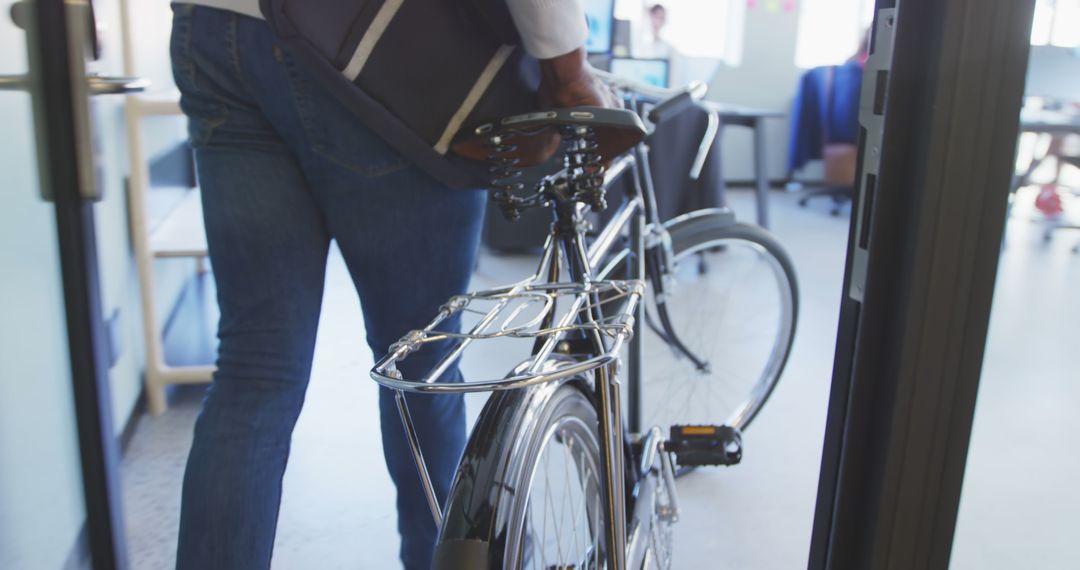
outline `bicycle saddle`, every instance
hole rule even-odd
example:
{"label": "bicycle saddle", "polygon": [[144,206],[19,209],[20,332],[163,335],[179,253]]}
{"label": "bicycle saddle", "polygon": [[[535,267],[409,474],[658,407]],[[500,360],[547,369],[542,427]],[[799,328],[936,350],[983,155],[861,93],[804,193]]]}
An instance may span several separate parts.
{"label": "bicycle saddle", "polygon": [[582,106],[556,109],[511,116],[495,121],[487,122],[462,130],[451,147],[456,154],[469,159],[482,161],[490,158],[492,139],[497,139],[500,145],[512,149],[502,157],[514,160],[515,166],[524,168],[542,164],[558,151],[565,135],[575,133],[581,130],[589,132],[596,142],[600,162],[607,163],[640,142],[647,132],[643,123],[637,114],[629,110]]}

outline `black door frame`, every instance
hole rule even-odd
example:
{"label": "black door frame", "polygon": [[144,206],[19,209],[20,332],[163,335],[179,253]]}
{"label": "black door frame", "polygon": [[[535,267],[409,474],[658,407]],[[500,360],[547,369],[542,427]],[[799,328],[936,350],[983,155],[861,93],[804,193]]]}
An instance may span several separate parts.
{"label": "black door frame", "polygon": [[95,178],[80,172],[80,154],[92,151],[79,147],[75,114],[76,97],[86,97],[85,89],[77,89],[73,82],[86,80],[74,76],[73,70],[84,70],[82,63],[73,61],[83,50],[71,49],[68,31],[72,14],[65,8],[65,0],[35,0],[36,14],[28,23],[37,29],[27,31],[32,42],[30,56],[35,63],[30,72],[36,83],[33,88],[40,151],[38,158],[47,174],[41,182],[44,193],[54,201],[76,417],[86,511],[86,527],[91,564],[95,570],[125,569],[126,562],[117,473],[118,461],[118,443],[113,431],[105,345],[92,203],[83,197],[93,194],[92,189],[81,187]]}
{"label": "black door frame", "polygon": [[891,69],[876,82],[876,99],[885,105],[878,174],[869,185],[863,171],[876,154],[863,136],[860,151],[860,188],[852,212],[866,210],[867,216],[853,215],[834,371],[809,564],[811,570],[892,569],[948,569],[980,374],[1014,159],[1034,0],[877,0],[878,10],[896,7],[896,30]]}

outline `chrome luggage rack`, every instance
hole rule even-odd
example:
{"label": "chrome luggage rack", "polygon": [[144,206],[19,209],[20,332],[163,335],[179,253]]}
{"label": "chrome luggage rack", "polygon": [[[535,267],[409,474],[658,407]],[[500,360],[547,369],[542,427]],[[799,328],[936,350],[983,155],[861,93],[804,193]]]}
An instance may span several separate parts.
{"label": "chrome luggage rack", "polygon": [[[424,329],[411,331],[391,346],[388,354],[379,361],[371,371],[372,378],[381,385],[398,391],[430,393],[465,393],[516,389],[565,379],[611,364],[617,359],[621,347],[633,334],[633,314],[645,286],[639,280],[614,280],[592,281],[585,284],[540,282],[535,277],[514,285],[454,297],[441,307],[437,316]],[[476,341],[510,337],[542,341],[530,360],[509,376],[498,379],[440,383],[439,378],[460,359],[466,348]],[[551,362],[549,358],[567,334],[576,331],[597,332],[604,341],[605,351],[584,360]],[[396,366],[410,355],[425,348],[427,344],[445,341],[455,343],[441,360],[420,379],[405,379]],[[458,313],[470,313],[480,316],[479,322],[467,332],[457,333],[438,330],[439,325]],[[605,314],[598,320],[590,317],[599,305],[612,305],[622,303],[611,315]]]}
{"label": "chrome luggage rack", "polygon": [[[439,313],[424,329],[411,331],[391,346],[388,354],[380,360],[371,371],[371,377],[379,384],[393,390],[397,407],[426,498],[437,526],[442,524],[441,504],[436,494],[404,393],[468,393],[518,389],[568,379],[606,366],[615,367],[622,345],[633,335],[633,315],[643,293],[644,283],[639,280],[588,281],[584,284],[543,282],[538,275],[515,285],[453,297],[441,307]],[[459,360],[467,347],[475,341],[499,338],[533,339],[535,349],[531,358],[507,377],[483,381],[439,382],[440,377]],[[396,365],[429,344],[448,340],[455,343],[440,361],[419,380],[404,378]],[[594,356],[581,360],[550,358],[569,333],[579,331],[592,335],[604,349]],[[469,312],[480,316],[480,321],[465,333],[439,331],[438,326],[454,315]],[[594,309],[620,303],[608,316]],[[545,262],[550,262],[551,248],[546,248]],[[485,310],[475,308],[486,303],[494,305]]]}

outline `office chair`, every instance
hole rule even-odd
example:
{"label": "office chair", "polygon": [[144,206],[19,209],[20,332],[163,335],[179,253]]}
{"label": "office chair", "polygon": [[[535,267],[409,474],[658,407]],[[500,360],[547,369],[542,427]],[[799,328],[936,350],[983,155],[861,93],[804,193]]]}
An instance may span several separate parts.
{"label": "office chair", "polygon": [[[1070,223],[1058,221],[1050,223],[1047,227],[1043,237],[1045,242],[1049,242],[1052,238],[1055,232],[1059,230],[1080,230],[1080,225],[1074,223]],[[1065,164],[1071,165],[1080,169],[1080,156],[1069,156],[1059,155],[1056,157]],[[1080,241],[1071,249],[1074,254],[1080,253]]]}
{"label": "office chair", "polygon": [[822,186],[806,190],[797,202],[804,208],[812,198],[822,196],[831,198],[833,202],[832,215],[839,215],[843,204],[853,199],[857,157],[858,108],[861,85],[862,66],[854,60],[840,66],[828,66],[813,69],[804,74],[792,111],[792,128],[790,140],[789,171],[793,172],[809,160],[820,158],[824,164],[824,177]]}

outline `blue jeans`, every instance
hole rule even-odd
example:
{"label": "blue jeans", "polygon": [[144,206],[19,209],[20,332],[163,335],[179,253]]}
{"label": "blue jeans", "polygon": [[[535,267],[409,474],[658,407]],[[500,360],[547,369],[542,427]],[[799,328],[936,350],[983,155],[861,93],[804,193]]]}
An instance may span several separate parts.
{"label": "blue jeans", "polygon": [[[279,47],[265,22],[224,11],[176,4],[171,48],[174,72],[197,161],[209,247],[221,312],[218,368],[198,419],[184,480],[177,567],[183,570],[236,570],[269,568],[292,430],[303,404],[312,361],[330,241],[336,239],[362,303],[368,344],[377,358],[407,331],[424,326],[447,299],[466,290],[475,259],[484,204],[484,192],[449,190],[417,169],[356,120]],[[396,487],[402,561],[407,569],[429,568],[436,530],[407,446],[391,392],[379,393],[384,457]],[[458,396],[409,396],[410,405],[438,495],[445,499],[465,441],[464,401]],[[445,348],[405,360],[403,371],[407,376],[431,366]],[[460,379],[456,368],[446,380]]]}

